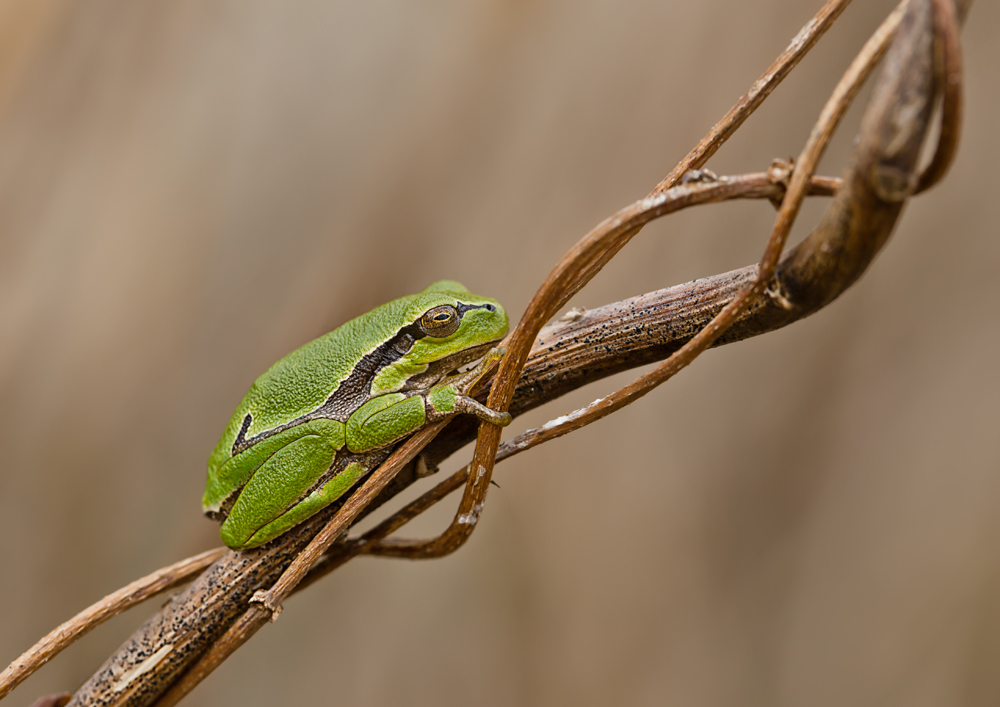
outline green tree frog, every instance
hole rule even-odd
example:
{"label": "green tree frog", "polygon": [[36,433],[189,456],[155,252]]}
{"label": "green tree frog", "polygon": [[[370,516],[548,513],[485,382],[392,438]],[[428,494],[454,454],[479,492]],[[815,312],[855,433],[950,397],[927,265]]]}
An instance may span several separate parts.
{"label": "green tree frog", "polygon": [[232,417],[210,457],[202,510],[210,517],[223,520],[220,537],[232,549],[252,548],[266,543],[341,497],[384,459],[389,448],[428,423],[461,413],[468,413],[501,426],[510,423],[510,414],[493,411],[466,395],[503,352],[493,348],[474,370],[456,375],[458,368],[479,358],[509,329],[506,312],[495,299],[474,295],[456,281],[440,281],[413,295],[396,299],[350,321],[282,358],[256,380]]}

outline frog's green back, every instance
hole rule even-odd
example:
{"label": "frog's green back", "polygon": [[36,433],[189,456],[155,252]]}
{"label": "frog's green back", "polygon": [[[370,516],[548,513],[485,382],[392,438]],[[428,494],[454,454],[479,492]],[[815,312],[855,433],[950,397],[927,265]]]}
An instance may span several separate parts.
{"label": "frog's green back", "polygon": [[306,344],[278,361],[256,380],[236,414],[239,425],[247,412],[253,413],[253,421],[245,436],[249,438],[260,432],[295,419],[319,407],[364,357],[396,333],[398,327],[395,323],[405,316],[410,304],[404,297],[383,305]]}

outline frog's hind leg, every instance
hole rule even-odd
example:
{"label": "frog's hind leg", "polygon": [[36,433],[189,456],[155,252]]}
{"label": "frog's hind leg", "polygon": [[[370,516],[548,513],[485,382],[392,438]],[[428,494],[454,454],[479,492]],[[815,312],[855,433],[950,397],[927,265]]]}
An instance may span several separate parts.
{"label": "frog's hind leg", "polygon": [[252,548],[266,543],[315,514],[344,495],[366,472],[365,467],[353,461],[320,488],[310,494],[299,503],[254,533],[243,547]]}
{"label": "frog's hind leg", "polygon": [[308,434],[290,443],[277,451],[256,471],[240,493],[221,529],[221,537],[227,546],[237,549],[249,547],[251,540],[260,529],[282,514],[306,492],[315,479],[329,467],[336,453],[334,447],[319,434]]}

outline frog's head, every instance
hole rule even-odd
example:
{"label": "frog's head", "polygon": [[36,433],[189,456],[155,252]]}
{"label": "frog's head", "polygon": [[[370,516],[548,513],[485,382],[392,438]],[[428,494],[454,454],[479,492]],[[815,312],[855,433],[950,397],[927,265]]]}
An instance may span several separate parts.
{"label": "frog's head", "polygon": [[509,324],[505,309],[494,299],[473,294],[458,282],[445,280],[435,283],[419,293],[408,297],[407,310],[404,319],[412,323],[402,329],[394,344],[402,354],[398,360],[382,369],[372,382],[372,395],[416,385],[419,380],[421,385],[454,371],[461,366],[482,356],[488,348],[506,334]]}

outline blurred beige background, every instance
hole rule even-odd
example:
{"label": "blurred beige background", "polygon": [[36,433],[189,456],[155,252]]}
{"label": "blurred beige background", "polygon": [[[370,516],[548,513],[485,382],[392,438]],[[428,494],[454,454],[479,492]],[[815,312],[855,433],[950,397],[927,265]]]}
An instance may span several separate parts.
{"label": "blurred beige background", "polygon": [[[646,193],[756,78],[820,5],[820,0],[640,0],[250,1],[1,0],[0,21],[0,662],[3,666],[47,631],[96,599],[155,568],[218,544],[217,527],[199,513],[205,459],[251,381],[279,356],[364,310],[448,276],[502,300],[516,317],[555,260],[594,223]],[[666,387],[610,419],[502,465],[479,531],[457,555],[425,564],[362,558],[288,603],[285,613],[199,688],[185,704],[502,705],[991,705],[1000,702],[1000,533],[998,201],[998,4],[979,0],[965,32],[968,95],[964,142],[948,181],[908,207],[892,241],[863,280],[830,308],[784,331],[710,353]],[[774,214],[767,203],[741,203],[688,212],[649,227],[574,303],[592,306],[747,264],[757,257]],[[803,64],[709,166],[721,173],[756,171],[799,150],[829,89],[893,2],[857,1]],[[156,605],[154,601],[95,631],[19,688],[10,704],[78,686]],[[515,431],[563,413],[632,378],[626,374],[566,398],[515,423]],[[840,173],[861,111],[853,110],[824,163],[824,173]],[[412,530],[427,534],[443,527],[453,503]],[[816,201],[804,213],[797,234],[805,234],[825,205]]]}

